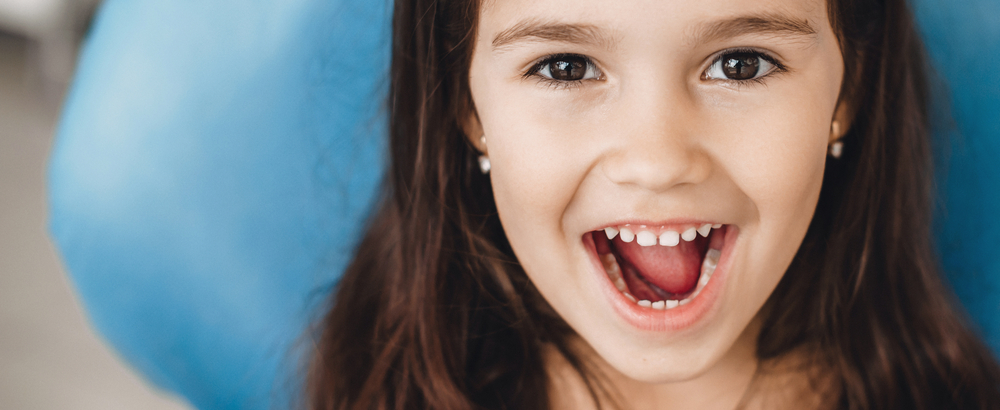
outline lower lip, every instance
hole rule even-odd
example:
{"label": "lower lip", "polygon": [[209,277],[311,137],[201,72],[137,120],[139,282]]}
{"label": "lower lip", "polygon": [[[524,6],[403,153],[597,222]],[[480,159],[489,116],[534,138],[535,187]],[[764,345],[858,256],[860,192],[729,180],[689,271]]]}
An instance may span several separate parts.
{"label": "lower lip", "polygon": [[674,332],[689,328],[703,319],[717,309],[717,301],[721,298],[731,263],[731,256],[739,231],[734,225],[727,226],[723,249],[716,269],[707,285],[699,294],[687,304],[666,310],[659,310],[640,306],[626,298],[610,281],[599,260],[593,238],[589,235],[584,235],[584,245],[589,251],[592,266],[602,293],[609,299],[613,309],[620,317],[632,326],[640,330],[654,332]]}

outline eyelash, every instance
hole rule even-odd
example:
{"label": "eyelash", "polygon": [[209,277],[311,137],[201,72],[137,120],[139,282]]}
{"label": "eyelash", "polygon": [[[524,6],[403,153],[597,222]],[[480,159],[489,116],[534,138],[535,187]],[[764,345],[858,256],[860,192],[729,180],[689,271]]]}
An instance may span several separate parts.
{"label": "eyelash", "polygon": [[[701,77],[704,78],[708,69],[721,61],[724,56],[736,53],[754,54],[772,64],[775,68],[761,77],[746,80],[716,79],[711,80],[722,81],[737,88],[766,86],[766,80],[774,75],[787,72],[788,68],[775,58],[764,51],[752,48],[739,47],[720,51],[712,60],[711,64],[703,70]],[[545,56],[538,60],[522,76],[523,80],[533,78],[542,84],[554,89],[567,89],[580,87],[585,80],[566,81],[549,78],[538,74],[545,65],[563,58],[571,57],[584,59],[588,66],[596,70],[599,74],[599,79],[603,79],[603,75],[591,58],[583,55],[570,53],[559,53]]]}

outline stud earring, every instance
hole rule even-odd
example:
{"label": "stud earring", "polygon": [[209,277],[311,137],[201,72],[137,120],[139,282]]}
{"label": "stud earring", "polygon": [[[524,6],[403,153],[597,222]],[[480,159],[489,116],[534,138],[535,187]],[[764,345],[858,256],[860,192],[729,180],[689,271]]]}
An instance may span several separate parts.
{"label": "stud earring", "polygon": [[486,152],[486,138],[484,134],[480,139],[481,144],[483,148],[484,154],[479,156],[478,160],[481,172],[485,175],[489,173],[491,169],[491,165],[490,160],[488,156],[485,152]]}
{"label": "stud earring", "polygon": [[843,141],[835,141],[829,145],[829,155],[835,159],[839,159],[841,157],[843,149]]}
{"label": "stud earring", "polygon": [[482,174],[484,174],[484,175],[489,173],[491,169],[491,165],[490,161],[488,157],[484,155],[480,155],[478,158],[480,169]]}
{"label": "stud earring", "polygon": [[828,152],[830,156],[836,159],[840,158],[843,152],[843,142],[840,140],[841,136],[840,129],[840,125],[839,121],[835,120],[831,124],[831,134],[835,140],[829,144]]}

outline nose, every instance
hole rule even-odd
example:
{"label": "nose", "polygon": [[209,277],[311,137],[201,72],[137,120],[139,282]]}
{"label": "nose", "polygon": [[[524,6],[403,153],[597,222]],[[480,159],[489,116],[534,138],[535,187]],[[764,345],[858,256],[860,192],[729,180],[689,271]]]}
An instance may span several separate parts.
{"label": "nose", "polygon": [[705,139],[698,137],[698,116],[692,107],[691,99],[681,93],[664,92],[661,87],[657,93],[654,89],[644,90],[629,103],[620,105],[625,113],[618,115],[613,128],[618,130],[613,147],[602,160],[603,173],[615,184],[634,187],[658,193],[680,186],[697,184],[707,179],[712,171],[712,160],[704,146]]}

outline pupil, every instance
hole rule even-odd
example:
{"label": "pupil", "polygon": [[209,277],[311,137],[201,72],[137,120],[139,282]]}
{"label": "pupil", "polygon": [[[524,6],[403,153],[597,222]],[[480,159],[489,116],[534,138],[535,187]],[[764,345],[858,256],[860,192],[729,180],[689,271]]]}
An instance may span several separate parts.
{"label": "pupil", "polygon": [[758,57],[753,54],[743,53],[724,55],[723,64],[723,71],[726,77],[735,80],[745,80],[754,78],[757,74],[759,70],[760,64]]}
{"label": "pupil", "polygon": [[577,81],[583,79],[586,73],[587,64],[582,58],[565,57],[558,60],[552,61],[549,65],[549,69],[551,74],[554,79],[564,81]]}

